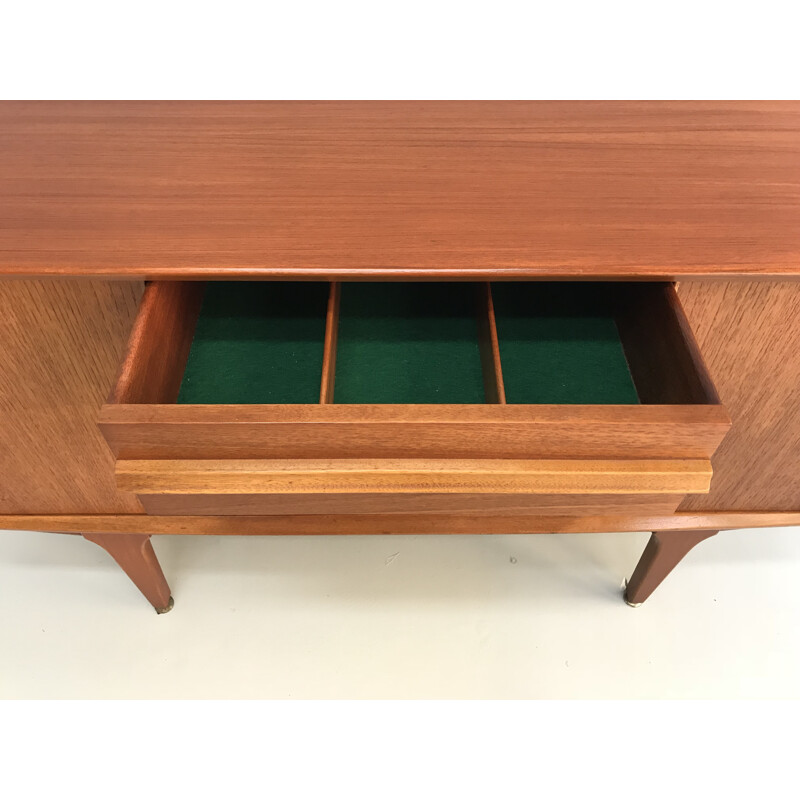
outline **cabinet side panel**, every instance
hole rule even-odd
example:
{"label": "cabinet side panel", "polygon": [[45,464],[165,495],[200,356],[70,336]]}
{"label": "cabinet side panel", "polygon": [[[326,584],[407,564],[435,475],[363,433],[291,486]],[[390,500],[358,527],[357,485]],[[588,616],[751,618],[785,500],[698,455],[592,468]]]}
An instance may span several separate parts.
{"label": "cabinet side panel", "polygon": [[117,491],[114,478],[114,458],[97,426],[97,416],[116,374],[143,289],[142,282],[54,281],[0,281],[0,514],[136,513],[143,511],[135,496]]}
{"label": "cabinet side panel", "polygon": [[686,497],[679,510],[692,511],[706,510],[791,511],[800,510],[800,282],[760,282],[682,282],[678,288],[679,295],[723,404],[727,407],[733,421],[732,427],[713,458],[714,476],[709,495]]}

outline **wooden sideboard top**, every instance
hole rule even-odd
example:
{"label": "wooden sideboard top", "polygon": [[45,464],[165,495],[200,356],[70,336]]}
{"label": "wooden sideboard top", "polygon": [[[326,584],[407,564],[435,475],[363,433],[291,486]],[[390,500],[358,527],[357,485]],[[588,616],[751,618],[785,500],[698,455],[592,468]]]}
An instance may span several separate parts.
{"label": "wooden sideboard top", "polygon": [[656,278],[800,275],[800,102],[386,102],[0,102],[0,275],[100,275],[118,277],[368,277],[512,278],[517,277]]}

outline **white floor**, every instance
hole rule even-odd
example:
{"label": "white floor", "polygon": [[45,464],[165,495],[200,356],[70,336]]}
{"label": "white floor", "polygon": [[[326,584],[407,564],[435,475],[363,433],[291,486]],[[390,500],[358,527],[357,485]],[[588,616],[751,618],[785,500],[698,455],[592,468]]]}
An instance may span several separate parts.
{"label": "white floor", "polygon": [[800,697],[800,528],[724,532],[698,546],[644,606],[633,610],[621,601],[621,581],[632,572],[648,534],[532,536],[276,537],[157,537],[153,541],[176,600],[174,611],[158,617],[102,549],[76,536],[0,531],[0,698],[503,698]]}

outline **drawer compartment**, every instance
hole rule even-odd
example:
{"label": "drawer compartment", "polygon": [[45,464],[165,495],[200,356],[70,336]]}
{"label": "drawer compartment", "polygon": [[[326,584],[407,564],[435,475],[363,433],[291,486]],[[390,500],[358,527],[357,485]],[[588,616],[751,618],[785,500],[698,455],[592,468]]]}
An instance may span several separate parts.
{"label": "drawer compartment", "polygon": [[291,404],[316,403],[319,398],[328,295],[328,285],[315,283],[310,284],[251,282],[228,282],[215,285],[205,295],[202,311],[198,318],[177,398],[178,404],[222,404],[283,403]]}
{"label": "drawer compartment", "polygon": [[563,284],[532,284],[498,283],[491,288],[492,292],[506,402],[516,404],[582,404],[626,405],[640,403],[615,317],[621,315],[615,310],[617,289],[604,285],[576,284],[566,289]]}
{"label": "drawer compartment", "polygon": [[342,286],[338,330],[333,403],[344,404],[477,404],[486,402],[478,338],[475,288],[473,284],[411,283],[355,283]]}
{"label": "drawer compartment", "polygon": [[523,283],[218,283],[154,282],[147,287],[119,377],[101,414],[100,427],[117,457],[119,486],[145,497],[335,495],[408,495],[412,512],[415,497],[451,495],[579,496],[595,507],[600,496],[661,498],[674,508],[683,494],[709,490],[710,458],[731,423],[713,387],[671,284]]}

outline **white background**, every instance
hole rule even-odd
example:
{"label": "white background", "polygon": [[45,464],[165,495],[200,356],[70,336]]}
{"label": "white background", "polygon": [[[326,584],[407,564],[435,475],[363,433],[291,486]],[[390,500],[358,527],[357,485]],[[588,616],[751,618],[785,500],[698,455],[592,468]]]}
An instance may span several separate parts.
{"label": "white background", "polygon": [[[280,613],[299,614],[266,578],[238,580],[230,558],[269,564],[275,542],[234,543],[234,554],[208,543],[195,552],[191,541],[163,549],[178,600],[172,614],[156,619],[99,555],[77,555],[81,540],[58,540],[37,552],[37,536],[3,540],[0,679],[4,696],[163,696],[162,686],[188,697],[204,682],[240,697],[258,680],[252,665],[264,664],[269,696],[283,696],[295,681],[318,687],[327,662],[291,669],[281,660],[286,642],[320,658],[326,643],[358,644],[361,661],[388,670],[398,695],[538,696],[535,667],[545,670],[554,695],[585,696],[651,696],[662,680],[663,696],[796,696],[798,550],[793,531],[729,534],[703,544],[644,607],[632,612],[611,596],[642,539],[598,537],[587,544],[522,541],[514,571],[504,562],[506,539],[494,543],[496,561],[475,556],[484,545],[452,538],[431,562],[431,542],[409,542],[388,571],[377,543],[366,548],[375,561],[334,570],[316,551],[283,552],[284,572],[270,573],[294,603],[314,605],[319,613],[280,629]],[[797,98],[797,26],[789,3],[391,3],[162,3],[5,3],[0,11],[0,98],[207,98],[300,99]],[[794,706],[513,704],[379,705],[23,704],[0,707],[0,783],[7,797],[319,797],[509,797],[641,794],[653,797],[794,796]],[[374,668],[357,680],[358,659],[340,653],[325,680],[351,696],[391,695]],[[257,595],[276,601],[268,616],[233,622],[223,606],[202,605],[216,579],[227,602],[238,586],[246,594],[238,613]],[[556,657],[577,652],[575,666],[559,668]],[[26,628],[33,619],[46,622],[38,640]],[[237,641],[251,661],[234,666]],[[538,635],[544,655],[534,658],[529,647]],[[398,637],[394,652],[387,650],[392,624]],[[301,621],[316,634],[303,644]],[[643,651],[655,654],[656,666],[644,664]]]}

